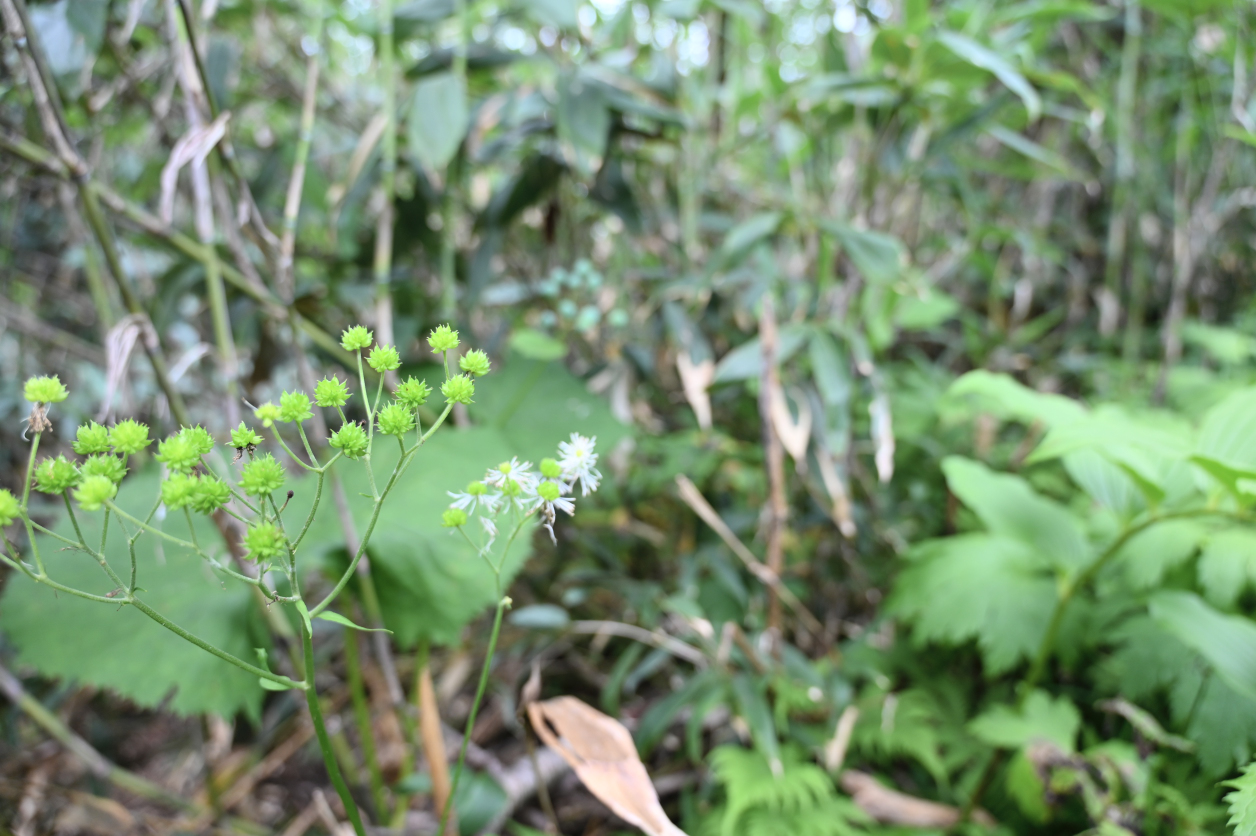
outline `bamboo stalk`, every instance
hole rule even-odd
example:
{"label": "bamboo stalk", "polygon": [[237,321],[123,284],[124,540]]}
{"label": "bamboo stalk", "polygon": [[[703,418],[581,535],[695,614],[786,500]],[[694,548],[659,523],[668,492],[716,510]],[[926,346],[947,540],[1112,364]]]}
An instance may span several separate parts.
{"label": "bamboo stalk", "polygon": [[[773,393],[780,385],[776,367],[777,357],[777,328],[771,294],[767,293],[763,297],[759,328],[762,353],[762,367],[760,384],[759,403],[769,495],[764,511],[766,534],[765,564],[778,579],[782,573],[784,560],[783,540],[785,521],[788,510],[785,494],[783,452],[782,446],[773,426],[771,405]],[[778,585],[769,585],[768,627],[779,641],[781,634],[781,603]]]}

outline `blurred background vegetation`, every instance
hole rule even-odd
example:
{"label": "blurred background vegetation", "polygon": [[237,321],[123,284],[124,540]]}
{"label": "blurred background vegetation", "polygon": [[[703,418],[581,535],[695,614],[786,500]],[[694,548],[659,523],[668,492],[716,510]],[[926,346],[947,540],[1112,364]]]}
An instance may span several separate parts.
{"label": "blurred background vegetation", "polygon": [[[674,821],[693,834],[944,832],[1157,834],[1227,832],[1226,787],[1256,746],[1256,535],[1244,515],[1256,491],[1256,278],[1256,8],[1244,0],[589,0],[0,0],[0,482],[20,486],[25,466],[23,379],[58,372],[73,394],[54,415],[58,449],[80,421],[143,417],[162,435],[179,423],[201,423],[221,439],[254,405],[346,367],[338,333],[361,321],[401,349],[409,373],[431,372],[422,336],[448,320],[498,364],[448,442],[421,465],[371,548],[391,643],[328,632],[328,699],[350,778],[374,823],[430,833],[430,781],[412,731],[421,672],[430,668],[445,721],[465,718],[492,590],[437,527],[444,496],[498,456],[540,457],[571,430],[598,434],[607,485],[519,568],[459,817],[463,831],[610,833],[626,829],[567,777],[552,783],[553,807],[502,788],[504,764],[529,764],[518,690],[535,668],[546,695],[573,694],[628,722]],[[294,700],[223,672],[215,659],[141,635],[128,614],[53,600],[6,576],[0,607],[0,661],[14,670],[0,722],[0,823],[22,834],[186,827],[49,746],[29,703],[45,706],[110,759],[214,810],[199,825],[258,832],[330,829],[315,794],[327,784]],[[163,572],[167,605],[241,653],[284,637],[246,593],[172,561]],[[344,566],[344,535],[330,518],[311,575]]]}

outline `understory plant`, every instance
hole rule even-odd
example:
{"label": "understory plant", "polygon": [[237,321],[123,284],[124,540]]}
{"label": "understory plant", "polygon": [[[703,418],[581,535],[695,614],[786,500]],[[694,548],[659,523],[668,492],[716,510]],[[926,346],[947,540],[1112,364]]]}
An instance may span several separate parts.
{"label": "understory plant", "polygon": [[[51,429],[48,412],[70,394],[56,375],[28,379],[23,392],[30,403],[28,467],[19,496],[0,489],[0,528],[18,522],[24,527],[29,555],[23,555],[6,534],[2,561],[30,580],[83,599],[117,607],[131,607],[195,646],[257,677],[263,689],[303,691],[326,767],[357,835],[365,834],[363,821],[336,759],[315,688],[314,619],[322,619],[360,630],[350,619],[330,609],[350,582],[367,550],[386,501],[406,499],[395,489],[430,437],[443,425],[455,406],[472,404],[478,378],[491,371],[488,355],[477,349],[460,354],[458,332],[441,325],[429,334],[428,343],[443,365],[442,410],[425,428],[420,410],[434,394],[427,381],[412,377],[391,388],[384,380],[402,364],[395,347],[375,344],[373,332],[357,325],[343,332],[341,346],[357,356],[358,392],[366,418],[361,422],[348,419],[345,408],[355,395],[346,382],[332,376],[317,382],[313,395],[293,390],[253,409],[255,418],[281,454],[312,477],[313,499],[304,515],[288,509],[295,492],[288,488],[287,467],[269,451],[259,430],[243,422],[229,436],[230,462],[213,436],[201,426],[184,426],[157,443],[144,423],[127,419],[108,427],[91,421],[80,426],[72,446],[77,457],[39,455],[41,440]],[[502,616],[512,601],[502,593],[502,570],[514,540],[537,515],[552,537],[558,512],[573,514],[576,486],[586,496],[599,486],[595,440],[575,434],[536,470],[517,458],[499,464],[458,494],[441,520],[430,521],[460,533],[492,570],[498,604],[488,651],[454,779],[455,790],[466,759],[466,741],[484,693]],[[268,606],[290,607],[300,628],[301,655],[293,659],[294,677],[273,671],[264,649],[250,662],[205,640],[146,603],[135,543],[146,535],[202,559],[214,572],[252,586]],[[308,599],[301,585],[301,553],[320,513],[325,485],[333,467],[361,466],[369,483],[370,517],[348,564],[328,591]],[[147,515],[132,515],[117,502],[120,484],[154,444],[163,475]],[[81,589],[58,581],[45,556],[48,541],[94,560],[106,576],[108,589]],[[31,501],[33,491],[60,498],[75,535],[69,537],[39,522]],[[222,532],[238,531],[238,543],[224,535],[228,554],[197,537],[195,515],[212,516]],[[317,408],[340,420],[327,439],[312,439],[306,428]],[[105,557],[110,536],[125,540],[130,570],[119,572]],[[397,458],[388,472],[378,468],[379,444],[397,445]],[[99,515],[100,540],[88,539],[79,515]],[[509,526],[506,547],[498,558],[493,549],[499,526]],[[186,522],[186,538],[167,531],[170,522]],[[472,517],[480,521],[476,540],[465,529]],[[368,386],[367,367],[378,377]],[[448,819],[451,803],[441,813]]]}

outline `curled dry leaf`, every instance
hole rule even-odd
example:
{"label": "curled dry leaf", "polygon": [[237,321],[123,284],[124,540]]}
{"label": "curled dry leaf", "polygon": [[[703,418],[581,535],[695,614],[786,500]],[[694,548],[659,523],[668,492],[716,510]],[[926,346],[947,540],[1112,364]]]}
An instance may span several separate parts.
{"label": "curled dry leaf", "polygon": [[[841,776],[840,781],[842,788],[864,812],[883,824],[925,828],[949,828],[958,823],[960,812],[957,808],[914,797],[886,787],[869,774],[847,769]],[[995,823],[991,816],[983,810],[974,810],[972,820],[982,825],[991,826]]]}
{"label": "curled dry leaf", "polygon": [[169,225],[173,222],[175,191],[179,171],[188,164],[198,165],[204,162],[213,149],[224,136],[230,111],[223,111],[212,123],[204,127],[191,130],[177,141],[161,173],[160,215],[165,223]]}
{"label": "curled dry leaf", "polygon": [[695,414],[701,429],[708,430],[712,425],[712,412],[708,390],[714,378],[715,363],[710,358],[695,364],[687,350],[681,350],[677,355],[676,364],[681,380],[684,394]]}
{"label": "curled dry leaf", "polygon": [[589,791],[618,816],[651,836],[686,836],[666,817],[653,784],[639,757],[630,733],[622,724],[573,697],[558,697],[541,702],[532,702],[527,709],[532,726],[541,740],[565,759]]}
{"label": "curled dry leaf", "polygon": [[804,398],[795,396],[795,400],[798,405],[798,421],[793,420],[785,392],[778,381],[772,388],[770,393],[771,399],[770,410],[774,429],[784,448],[800,467],[805,467],[807,450],[811,435],[812,413]]}

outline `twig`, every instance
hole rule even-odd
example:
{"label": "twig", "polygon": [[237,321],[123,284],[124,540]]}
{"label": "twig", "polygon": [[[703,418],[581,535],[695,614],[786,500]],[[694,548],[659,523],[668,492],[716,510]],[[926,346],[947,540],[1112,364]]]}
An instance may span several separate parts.
{"label": "twig", "polygon": [[18,679],[4,667],[0,665],[0,691],[38,725],[81,760],[92,774],[138,796],[164,804],[175,809],[199,813],[204,811],[201,807],[139,776],[112,763],[86,741],[77,735],[54,714],[26,692]]}
{"label": "twig", "polygon": [[[773,396],[780,386],[776,365],[777,359],[777,329],[773,304],[770,292],[763,296],[759,327],[762,361],[759,398],[759,404],[769,495],[764,511],[766,534],[766,566],[778,579],[783,569],[783,540],[785,521],[788,510],[785,496],[783,452],[781,442],[773,426],[772,413]],[[779,591],[780,585],[769,585],[768,628],[776,641],[781,635],[781,604]]]}
{"label": "twig", "polygon": [[688,477],[678,473],[676,480],[680,497],[726,544],[760,582],[777,590],[783,603],[790,608],[817,637],[823,637],[823,626],[818,620],[780,579],[778,575],[757,559],[753,553],[740,541]]}
{"label": "twig", "polygon": [[568,629],[576,633],[600,635],[613,635],[634,640],[664,650],[672,655],[690,662],[699,667],[706,667],[707,663],[706,657],[697,649],[659,630],[653,631],[637,626],[620,622],[601,620],[581,620],[570,623]]}

